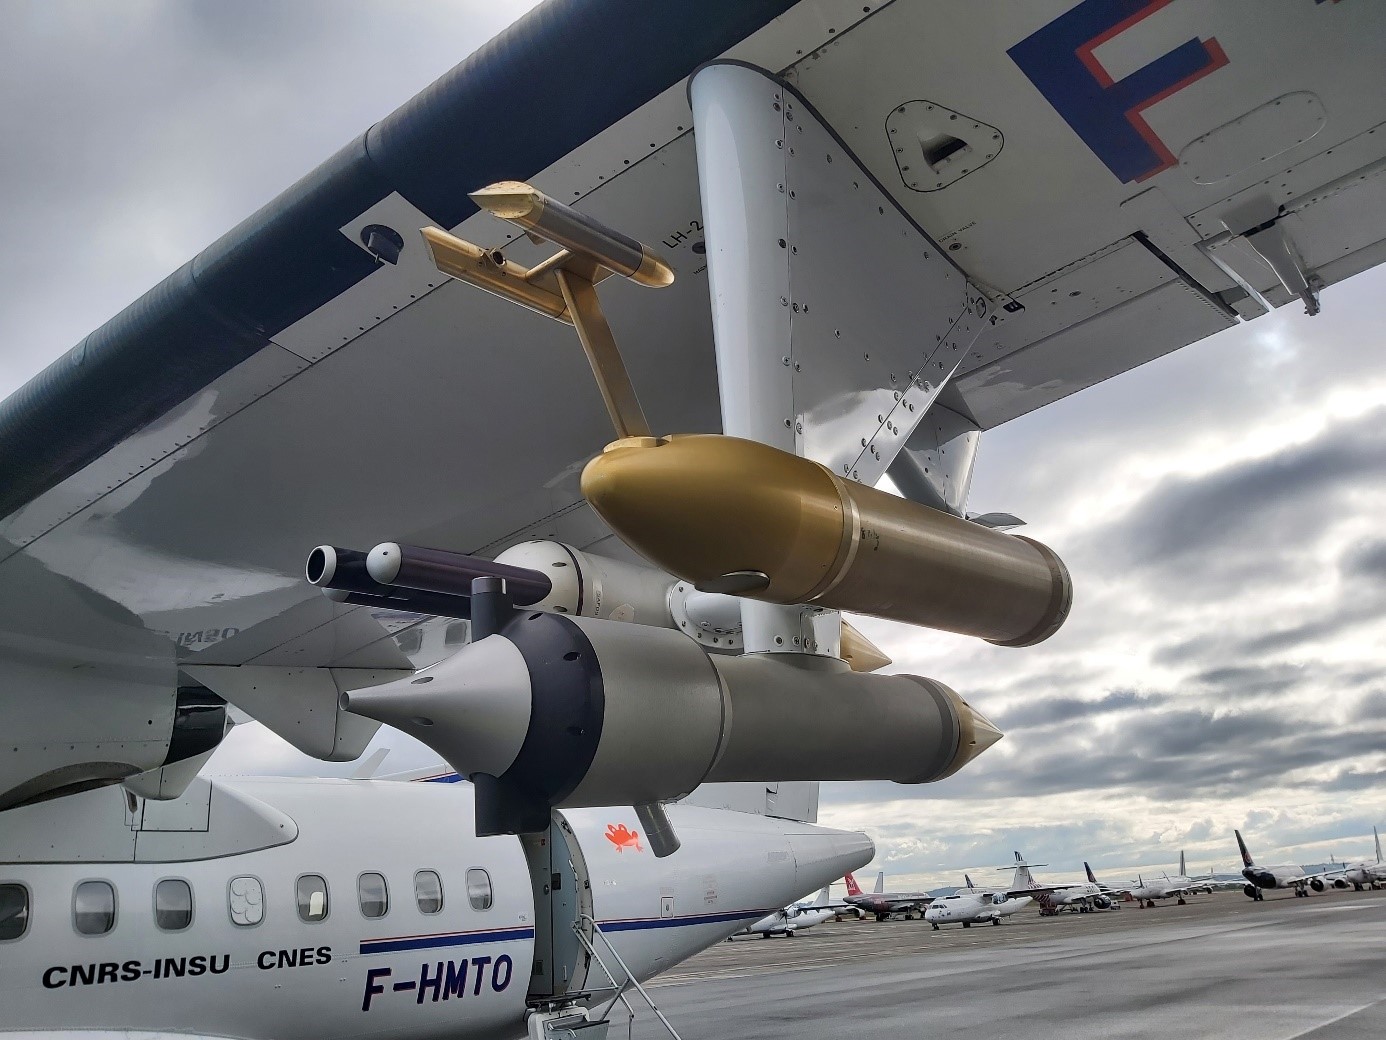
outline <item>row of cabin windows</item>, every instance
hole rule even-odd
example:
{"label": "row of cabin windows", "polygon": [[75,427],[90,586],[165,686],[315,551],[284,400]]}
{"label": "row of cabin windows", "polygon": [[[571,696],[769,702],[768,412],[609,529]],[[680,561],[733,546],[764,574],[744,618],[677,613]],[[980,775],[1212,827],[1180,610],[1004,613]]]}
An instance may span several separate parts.
{"label": "row of cabin windows", "polygon": [[[81,935],[103,935],[114,929],[117,905],[115,887],[105,880],[87,880],[74,886],[72,909],[74,929]],[[191,885],[183,879],[172,878],[159,881],[154,890],[154,918],[159,930],[174,932],[188,928],[192,924],[194,903]],[[246,927],[257,925],[264,919],[264,891],[262,882],[254,876],[235,877],[228,883],[228,911],[233,924]],[[29,918],[29,889],[22,884],[0,882],[0,942],[17,939],[26,934]],[[327,919],[330,909],[328,882],[321,875],[309,874],[298,877],[295,886],[296,911],[302,921],[312,923]],[[389,885],[383,873],[365,872],[357,880],[358,909],[363,917],[373,920],[387,916],[390,908]],[[445,903],[441,878],[435,870],[420,870],[413,875],[414,902],[419,913],[430,915],[441,912]],[[472,910],[489,910],[494,902],[489,872],[481,868],[468,868],[465,873],[466,894]]]}

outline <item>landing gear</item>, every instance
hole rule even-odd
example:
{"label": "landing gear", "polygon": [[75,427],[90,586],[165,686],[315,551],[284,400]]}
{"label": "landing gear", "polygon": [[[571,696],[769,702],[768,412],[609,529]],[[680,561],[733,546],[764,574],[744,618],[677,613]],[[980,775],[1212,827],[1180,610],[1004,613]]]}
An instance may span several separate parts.
{"label": "landing gear", "polygon": [[795,938],[797,934],[796,930],[792,930],[787,931],[786,936],[791,939]]}
{"label": "landing gear", "polygon": [[934,930],[940,930],[939,924],[935,922],[931,922],[932,928]]}
{"label": "landing gear", "polygon": [[966,929],[971,927],[971,922],[965,921],[962,923],[962,927]]}
{"label": "landing gear", "polygon": [[1186,898],[1180,897],[1177,901],[1177,905],[1183,906],[1187,904]]}
{"label": "landing gear", "polygon": [[1001,922],[999,918],[993,918],[991,922],[992,926],[999,926]]}
{"label": "landing gear", "polygon": [[879,912],[874,915],[878,923],[884,923],[887,919],[888,915]]}

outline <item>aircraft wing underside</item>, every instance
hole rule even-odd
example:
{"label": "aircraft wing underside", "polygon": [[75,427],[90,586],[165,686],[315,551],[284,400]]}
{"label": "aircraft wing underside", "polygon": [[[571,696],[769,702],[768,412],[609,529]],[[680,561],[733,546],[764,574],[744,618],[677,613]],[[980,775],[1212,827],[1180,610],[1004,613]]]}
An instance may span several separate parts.
{"label": "aircraft wing underside", "polygon": [[[702,62],[730,56],[782,76],[938,252],[987,294],[989,317],[937,403],[959,424],[983,431],[1291,300],[1313,307],[1320,290],[1386,257],[1386,102],[1378,85],[1386,9],[1372,2],[1129,0],[844,3],[838,0],[629,3],[549,2],[207,250],[0,407],[0,653],[36,676],[61,660],[91,666],[103,685],[71,695],[110,717],[110,738],[147,739],[145,689],[176,689],[198,665],[397,670],[430,663],[447,650],[446,622],[427,622],[437,639],[413,638],[420,616],[331,603],[301,579],[304,556],[317,543],[365,547],[390,539],[490,556],[523,539],[550,538],[619,555],[622,548],[582,500],[577,477],[612,432],[573,330],[439,275],[417,232],[434,224],[530,265],[546,253],[469,202],[467,193],[497,179],[521,179],[663,252],[678,278],[659,292],[611,278],[600,291],[650,421],[658,433],[718,431],[720,422],[688,75]],[[833,275],[890,308],[901,292],[870,255],[838,256]],[[826,378],[890,389],[900,375],[868,349],[846,348]],[[0,695],[0,719],[9,733],[44,729],[10,693]],[[399,255],[383,255],[373,227],[398,234]]]}

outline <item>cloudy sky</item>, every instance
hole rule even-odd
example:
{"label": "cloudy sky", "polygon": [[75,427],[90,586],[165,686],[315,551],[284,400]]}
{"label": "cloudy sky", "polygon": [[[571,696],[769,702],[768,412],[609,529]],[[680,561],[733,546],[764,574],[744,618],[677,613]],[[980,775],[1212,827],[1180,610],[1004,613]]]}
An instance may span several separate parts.
{"label": "cloudy sky", "polygon": [[[1386,821],[1379,785],[1386,774],[1386,681],[1381,678],[1386,610],[1386,377],[1377,307],[1386,292],[1386,274],[1375,272],[1324,293],[1324,314],[1311,320],[1289,307],[1007,425],[984,438],[971,507],[1017,513],[1069,563],[1078,595],[1067,627],[1041,647],[1016,652],[866,619],[860,624],[905,669],[948,682],[998,722],[1008,737],[953,780],[916,790],[889,784],[827,786],[823,821],[870,830],[895,884],[953,883],[961,871],[1006,862],[1015,848],[1069,876],[1087,859],[1118,881],[1133,869],[1171,866],[1186,848],[1193,868],[1234,867],[1231,827],[1241,826],[1267,860],[1366,856],[1373,824]],[[331,0],[280,2],[2,0],[0,43],[0,222],[8,248],[0,252],[0,395],[7,394],[155,282],[518,16],[528,3]],[[236,732],[216,760],[221,770],[307,768],[258,725]],[[392,766],[412,760],[401,737]]]}

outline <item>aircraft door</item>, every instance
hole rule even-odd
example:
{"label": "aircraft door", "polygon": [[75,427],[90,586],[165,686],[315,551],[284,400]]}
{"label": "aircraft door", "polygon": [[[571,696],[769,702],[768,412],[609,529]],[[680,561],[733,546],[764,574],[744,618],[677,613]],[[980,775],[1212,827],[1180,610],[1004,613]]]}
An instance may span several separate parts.
{"label": "aircraft door", "polygon": [[532,999],[552,998],[581,990],[587,979],[589,955],[579,939],[574,926],[579,923],[584,936],[591,939],[591,925],[581,919],[592,915],[592,897],[589,878],[580,848],[566,820],[554,813],[548,831],[520,836],[529,867],[535,907],[535,953],[528,996]]}

